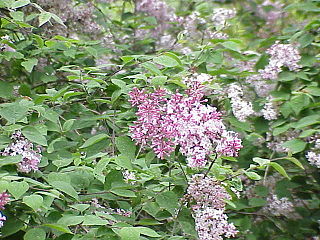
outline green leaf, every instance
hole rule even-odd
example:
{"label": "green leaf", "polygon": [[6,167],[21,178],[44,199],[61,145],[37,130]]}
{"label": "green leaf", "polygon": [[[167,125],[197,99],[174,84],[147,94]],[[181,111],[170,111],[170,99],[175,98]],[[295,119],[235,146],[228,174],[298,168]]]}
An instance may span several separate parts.
{"label": "green leaf", "polygon": [[163,75],[161,71],[156,67],[156,65],[150,62],[145,62],[140,65],[142,66],[148,70],[152,73],[156,75]]}
{"label": "green leaf", "polygon": [[66,226],[65,226],[58,224],[43,224],[42,226],[48,227],[59,231],[65,233],[67,233],[72,234],[72,233],[68,227]]}
{"label": "green leaf", "polygon": [[35,211],[38,211],[41,206],[42,206],[43,202],[43,197],[39,195],[34,194],[32,195],[23,197],[23,202],[30,207]]}
{"label": "green leaf", "polygon": [[166,192],[160,193],[160,194],[156,196],[156,201],[159,205],[162,208],[166,210],[172,214],[173,215],[175,215],[175,210],[179,207],[178,204],[179,200],[177,196],[174,192],[168,191]]}
{"label": "green leaf", "polygon": [[126,169],[132,170],[133,168],[132,163],[130,158],[126,156],[121,154],[122,155],[120,155],[115,158],[115,162],[117,165]]}
{"label": "green leaf", "polygon": [[299,138],[303,138],[308,137],[320,131],[318,130],[313,129],[309,129],[304,131],[299,135]]}
{"label": "green leaf", "polygon": [[287,178],[290,179],[290,178],[287,174],[285,170],[282,166],[275,162],[270,162],[270,166],[272,167],[282,175]]}
{"label": "green leaf", "polygon": [[299,39],[298,42],[300,43],[300,47],[303,48],[309,45],[313,42],[314,38],[314,36],[313,35],[309,33],[307,33],[303,34]]}
{"label": "green leaf", "polygon": [[120,136],[115,139],[115,143],[118,149],[122,155],[126,156],[131,159],[135,159],[136,146],[132,140],[129,137],[125,136]]}
{"label": "green leaf", "polygon": [[300,129],[308,126],[320,123],[320,115],[316,114],[317,115],[311,115],[303,118],[299,120],[295,126],[296,129]]}
{"label": "green leaf", "polygon": [[244,172],[247,177],[253,180],[260,180],[261,178],[261,176],[254,172]]}
{"label": "green leaf", "polygon": [[267,201],[265,199],[257,198],[252,198],[250,199],[249,200],[249,205],[252,207],[261,207],[266,205]]}
{"label": "green leaf", "polygon": [[20,0],[13,2],[13,4],[11,6],[11,8],[15,9],[18,8],[25,6],[29,4],[30,4],[30,0]]}
{"label": "green leaf", "polygon": [[44,24],[46,23],[51,19],[52,15],[51,13],[47,12],[43,12],[39,14],[39,27],[40,27]]}
{"label": "green leaf", "polygon": [[292,98],[289,103],[290,103],[292,110],[298,115],[304,107],[305,107],[310,104],[310,100],[308,96],[305,94],[299,94],[299,95],[292,97]]}
{"label": "green leaf", "polygon": [[16,199],[18,199],[24,194],[28,191],[29,188],[29,184],[28,183],[23,181],[24,182],[11,182],[8,186],[8,190],[11,195]]}
{"label": "green leaf", "polygon": [[287,81],[291,81],[296,79],[296,74],[292,72],[281,72],[279,75],[279,81],[285,82]]}
{"label": "green leaf", "polygon": [[7,156],[1,159],[0,160],[0,166],[15,164],[19,163],[22,159],[22,156],[21,155],[18,155],[14,156]]}
{"label": "green leaf", "polygon": [[253,161],[257,163],[261,166],[264,166],[270,163],[270,160],[269,159],[265,159],[257,157],[256,157],[252,159],[254,160]]}
{"label": "green leaf", "polygon": [[35,228],[28,230],[24,236],[23,240],[45,240],[46,238],[46,234],[45,230],[44,230],[41,228]]}
{"label": "green leaf", "polygon": [[86,148],[95,144],[103,140],[109,136],[106,134],[99,134],[97,135],[96,135],[92,137],[85,141],[85,143],[79,148]]}
{"label": "green leaf", "polygon": [[65,226],[74,226],[82,223],[84,219],[84,216],[67,215],[64,215],[63,217],[59,219],[57,223]]}
{"label": "green leaf", "polygon": [[66,121],[63,125],[63,131],[66,132],[70,131],[75,121],[75,119],[70,119]]}
{"label": "green leaf", "polygon": [[27,71],[30,73],[31,73],[35,65],[36,66],[38,62],[38,60],[34,58],[30,58],[32,59],[29,59],[25,61],[24,60],[21,64],[26,70]]}
{"label": "green leaf", "polygon": [[320,88],[318,87],[311,86],[306,88],[303,90],[311,95],[316,96],[320,96]]}
{"label": "green leaf", "polygon": [[140,234],[138,230],[137,230],[133,227],[125,227],[119,230],[117,234],[121,237],[121,240],[140,240]]}
{"label": "green leaf", "polygon": [[53,181],[49,183],[55,188],[67,194],[77,200],[79,199],[77,192],[75,190],[69,183],[61,181]]}
{"label": "green leaf", "polygon": [[0,98],[4,98],[7,99],[13,96],[12,94],[13,92],[13,85],[10,83],[2,81],[0,81],[0,90],[1,88],[0,94]]}
{"label": "green leaf", "polygon": [[300,152],[304,150],[307,144],[307,143],[301,140],[297,139],[295,139],[287,141],[281,145],[284,147],[289,148],[292,152],[294,154]]}
{"label": "green leaf", "polygon": [[156,57],[153,58],[153,62],[157,63],[158,64],[162,65],[166,67],[174,67],[180,64],[177,61],[177,60],[170,56],[164,55],[160,55],[162,56]]}
{"label": "green leaf", "polygon": [[93,215],[85,215],[84,218],[82,225],[88,225],[86,226],[95,225],[105,225],[109,224],[108,220],[101,219],[100,217]]}
{"label": "green leaf", "polygon": [[166,76],[155,76],[151,81],[152,84],[156,86],[161,86],[165,84],[167,80],[168,77]]}
{"label": "green leaf", "polygon": [[241,45],[240,44],[233,41],[227,41],[220,44],[224,46],[224,47],[233,51],[239,51],[241,49]]}
{"label": "green leaf", "polygon": [[47,141],[45,137],[38,131],[38,129],[32,126],[28,126],[22,129],[22,131],[23,135],[32,142],[36,143],[43,146],[47,146]]}
{"label": "green leaf", "polygon": [[132,191],[124,189],[112,189],[111,192],[119,196],[126,197],[136,197],[135,193]]}
{"label": "green leaf", "polygon": [[291,161],[293,163],[302,169],[304,169],[304,168],[301,162],[297,159],[293,157],[285,157],[284,159]]}
{"label": "green leaf", "polygon": [[6,104],[1,108],[0,109],[0,116],[1,116],[6,119],[9,123],[15,123],[20,120],[26,116],[29,108],[21,103],[22,102],[16,102],[12,103]]}
{"label": "green leaf", "polygon": [[139,232],[141,233],[139,234],[145,235],[149,237],[153,237],[153,238],[157,237],[161,237],[162,236],[158,234],[158,233],[151,229],[146,227],[135,227],[134,229],[138,231]]}

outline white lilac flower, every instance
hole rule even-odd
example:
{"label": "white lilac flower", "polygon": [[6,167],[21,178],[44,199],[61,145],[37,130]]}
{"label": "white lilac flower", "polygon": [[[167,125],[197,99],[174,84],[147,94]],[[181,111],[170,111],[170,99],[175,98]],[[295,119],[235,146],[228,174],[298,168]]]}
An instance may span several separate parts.
{"label": "white lilac flower", "polygon": [[238,232],[233,224],[227,221],[228,217],[224,212],[224,209],[217,209],[209,207],[202,210],[196,211],[194,216],[195,220],[196,228],[198,234],[199,240],[223,240],[223,237],[228,237],[226,238],[234,237]]}
{"label": "white lilac flower", "polygon": [[221,27],[227,26],[226,20],[233,18],[236,14],[236,11],[234,9],[220,8],[215,8],[213,11],[212,22],[213,20],[214,25]]}
{"label": "white lilac flower", "polygon": [[290,215],[295,211],[293,203],[287,198],[286,197],[278,198],[278,196],[274,194],[271,195],[271,196],[267,198],[267,205],[264,207],[263,207],[262,211],[267,212],[272,215],[275,216],[286,216]]}
{"label": "white lilac flower", "polygon": [[314,151],[309,151],[306,155],[306,157],[309,163],[314,166],[318,168],[320,168],[320,153],[312,152]]}
{"label": "white lilac flower", "polygon": [[267,101],[264,106],[264,107],[261,112],[262,112],[263,117],[268,120],[273,120],[277,119],[278,115],[278,111],[274,102],[272,102],[273,98],[271,97],[267,97]]}
{"label": "white lilac flower", "polygon": [[22,172],[27,173],[38,170],[38,166],[40,162],[42,157],[41,154],[41,150],[40,146],[37,146],[35,151],[34,149],[34,145],[29,140],[24,137],[20,131],[18,131],[13,134],[11,138],[14,142],[12,143],[2,151],[0,153],[3,156],[11,156],[22,155],[22,160],[17,164],[18,166],[18,171]]}
{"label": "white lilac flower", "polygon": [[229,85],[228,90],[227,89],[228,96],[231,100],[231,105],[232,111],[235,117],[240,121],[245,121],[248,117],[254,113],[253,107],[251,102],[245,101],[243,98],[243,91],[241,87],[237,84],[233,83],[234,84]]}

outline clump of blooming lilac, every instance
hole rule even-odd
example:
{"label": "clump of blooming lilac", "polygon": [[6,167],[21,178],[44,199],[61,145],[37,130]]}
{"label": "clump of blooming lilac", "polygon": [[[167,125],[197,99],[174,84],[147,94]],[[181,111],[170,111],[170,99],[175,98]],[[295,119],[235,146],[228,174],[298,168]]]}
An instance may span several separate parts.
{"label": "clump of blooming lilac", "polygon": [[278,77],[279,73],[281,72],[283,67],[288,67],[290,71],[297,71],[302,67],[298,64],[301,58],[298,49],[294,45],[290,44],[280,44],[278,41],[265,51],[270,55],[269,64],[263,69],[258,70],[259,74],[257,74],[247,77],[247,82],[253,85],[256,91],[259,96],[264,97],[268,95],[274,89],[276,85],[274,82]]}
{"label": "clump of blooming lilac", "polygon": [[133,139],[144,147],[147,146],[151,147],[159,158],[163,158],[169,155],[174,151],[176,146],[180,145],[180,152],[187,157],[187,162],[190,167],[204,167],[207,161],[206,156],[215,152],[229,156],[237,156],[238,152],[242,147],[241,142],[236,133],[227,130],[221,119],[221,113],[214,107],[208,105],[204,105],[205,100],[201,100],[204,95],[204,86],[200,83],[193,83],[193,87],[186,90],[186,94],[184,95],[178,92],[172,94],[163,89],[159,89],[149,93],[144,90],[140,90],[135,88],[129,93],[130,97],[130,101],[133,106],[137,106],[138,110],[136,114],[138,118],[130,128]]}
{"label": "clump of blooming lilac", "polygon": [[287,198],[286,197],[278,198],[278,196],[274,194],[270,195],[272,196],[267,197],[267,205],[264,207],[262,209],[263,212],[268,212],[268,214],[275,216],[286,216],[290,215],[295,212],[293,203]]}
{"label": "clump of blooming lilac", "polygon": [[5,205],[10,201],[10,195],[8,193],[4,192],[3,191],[0,195],[0,209],[1,209],[3,210]]}
{"label": "clump of blooming lilac", "polygon": [[22,160],[17,164],[18,166],[18,171],[25,173],[28,173],[32,171],[36,171],[38,170],[38,166],[42,158],[40,146],[37,146],[35,151],[34,149],[34,145],[29,140],[25,138],[21,132],[22,131],[16,131],[16,132],[12,134],[11,138],[13,141],[10,145],[0,152],[1,156],[11,156],[22,155]]}
{"label": "clump of blooming lilac", "polygon": [[[8,193],[4,192],[3,191],[0,195],[0,209],[5,209],[5,207],[4,207],[10,200],[10,195]],[[6,221],[6,217],[0,212],[0,226],[1,228],[4,224],[4,221]]]}
{"label": "clump of blooming lilac", "polygon": [[236,13],[237,12],[233,9],[221,8],[215,8],[213,11],[212,22],[213,20],[214,25],[215,25],[221,28],[227,26],[227,20],[232,18],[235,17]]}
{"label": "clump of blooming lilac", "polygon": [[275,103],[272,100],[274,99],[271,97],[267,97],[267,101],[264,106],[264,107],[261,112],[262,112],[263,117],[268,120],[273,120],[277,119],[279,113]]}
{"label": "clump of blooming lilac", "polygon": [[224,235],[226,238],[234,237],[238,232],[233,224],[227,221],[228,217],[225,213],[225,200],[230,200],[231,196],[227,192],[224,187],[219,184],[219,182],[209,177],[202,174],[198,174],[193,176],[189,183],[187,191],[188,196],[193,203],[192,207],[194,214],[196,229],[200,240],[222,240]]}
{"label": "clump of blooming lilac", "polygon": [[278,75],[282,70],[281,68],[285,66],[286,67],[288,67],[290,71],[296,71],[302,67],[297,63],[300,61],[301,57],[298,50],[291,44],[280,44],[278,41],[274,44],[266,51],[270,56],[269,64],[262,70],[259,70],[260,74],[263,79],[269,79],[273,80],[277,79]]}
{"label": "clump of blooming lilac", "polygon": [[306,157],[309,163],[314,166],[318,168],[320,168],[320,139],[316,139],[314,142],[314,146],[311,150],[307,152]]}
{"label": "clump of blooming lilac", "polygon": [[231,103],[232,111],[235,117],[240,121],[244,122],[246,119],[248,117],[254,113],[253,106],[252,108],[252,103],[244,100],[243,97],[243,91],[241,87],[237,84],[233,83],[228,88],[228,96],[231,100]]}
{"label": "clump of blooming lilac", "polygon": [[174,9],[169,6],[165,1],[157,0],[139,0],[137,1],[136,2],[136,7],[137,11],[146,13],[146,14],[150,16],[154,16],[157,20],[157,28],[152,32],[157,35],[163,33],[170,25],[167,23],[172,22],[177,20],[177,16],[175,14]]}

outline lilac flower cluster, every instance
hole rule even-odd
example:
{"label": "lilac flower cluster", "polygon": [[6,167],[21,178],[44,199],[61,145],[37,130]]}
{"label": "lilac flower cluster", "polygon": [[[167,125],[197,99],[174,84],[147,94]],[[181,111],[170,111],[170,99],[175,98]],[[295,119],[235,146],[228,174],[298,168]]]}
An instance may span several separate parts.
{"label": "lilac flower cluster", "polygon": [[233,9],[221,8],[215,8],[213,12],[212,20],[214,24],[215,25],[221,28],[227,26],[227,20],[232,18],[235,17],[236,13],[237,12]]}
{"label": "lilac flower cluster", "polygon": [[136,7],[137,11],[146,13],[146,14],[150,16],[154,16],[157,20],[157,28],[152,32],[157,35],[164,32],[169,26],[169,22],[173,22],[178,20],[177,16],[175,14],[174,9],[169,6],[168,6],[166,2],[161,0],[140,0],[136,1]]}
{"label": "lilac flower cluster", "polygon": [[218,209],[222,209],[226,206],[225,200],[231,200],[231,196],[227,192],[223,186],[219,185],[219,182],[207,176],[205,178],[203,174],[195,174],[189,182],[187,193],[193,201],[193,207],[192,205],[193,210],[202,209],[208,207],[212,207]]}
{"label": "lilac flower cluster", "polygon": [[228,91],[228,96],[231,100],[231,103],[232,111],[235,117],[240,121],[245,121],[247,117],[248,117],[254,113],[253,106],[252,108],[252,103],[244,100],[243,97],[243,91],[241,87],[237,84],[233,83],[228,88],[227,93]]}
{"label": "lilac flower cluster", "polygon": [[271,46],[266,52],[270,55],[269,63],[264,69],[260,69],[258,74],[247,77],[247,82],[251,84],[255,88],[256,92],[259,96],[264,97],[269,95],[270,91],[274,90],[276,85],[274,81],[278,78],[279,73],[282,71],[282,67],[288,67],[290,71],[297,71],[302,67],[297,63],[300,61],[301,57],[296,47],[291,44],[281,44],[277,42]]}
{"label": "lilac flower cluster", "polygon": [[[36,2],[44,9],[47,11],[58,15],[67,27],[77,33],[81,33],[88,34],[91,36],[95,36],[100,33],[101,33],[102,29],[94,20],[94,5],[90,2],[84,4],[80,4],[76,5],[72,0],[54,0],[56,1],[48,0],[37,0]],[[46,33],[52,35],[60,35],[64,36],[70,32],[66,31],[65,27],[56,23],[52,26],[46,23],[45,27]]]}
{"label": "lilac flower cluster", "polygon": [[1,209],[3,210],[5,205],[10,201],[10,195],[8,193],[4,192],[3,191],[0,195],[0,209]]}
{"label": "lilac flower cluster", "polygon": [[280,153],[285,153],[289,152],[289,149],[285,147],[282,146],[283,143],[290,140],[297,138],[299,136],[299,132],[297,131],[289,130],[284,133],[276,136],[274,136],[268,132],[267,133],[266,137],[267,147],[273,151]]}
{"label": "lilac flower cluster", "polygon": [[204,86],[200,83],[193,83],[193,88],[186,89],[186,96],[179,93],[171,94],[165,90],[159,89],[151,93],[135,88],[129,93],[131,105],[139,107],[137,114],[138,118],[130,128],[133,139],[143,146],[150,146],[159,158],[163,158],[173,152],[176,146],[180,144],[180,152],[187,157],[189,167],[204,167],[207,161],[206,156],[214,152],[230,156],[237,156],[238,150],[242,148],[241,142],[236,133],[227,130],[221,119],[221,115],[216,108],[211,106],[202,104],[205,100],[201,100],[204,95]]}
{"label": "lilac flower cluster", "polygon": [[273,194],[267,198],[267,205],[262,208],[262,211],[274,216],[284,216],[293,215],[291,214],[295,211],[293,203],[287,198],[285,197],[283,197],[279,199],[277,195]]}
{"label": "lilac flower cluster", "polygon": [[271,97],[267,97],[267,101],[264,106],[264,107],[261,112],[264,118],[268,120],[273,120],[277,119],[279,113],[276,105],[273,101],[272,103],[273,98]]}
{"label": "lilac flower cluster", "polygon": [[[270,24],[274,25],[278,19],[280,19],[285,13],[284,9],[283,11],[284,4],[278,1],[275,1],[273,2],[269,0],[265,0],[262,4],[258,5],[257,12],[258,16],[266,20],[266,24]],[[271,10],[270,8],[271,6]]]}
{"label": "lilac flower cluster", "polygon": [[[0,209],[2,209],[3,210],[5,205],[10,201],[10,195],[8,193],[4,192],[3,191],[0,195]],[[0,212],[0,228],[4,225],[4,221],[6,221],[6,217]]]}
{"label": "lilac flower cluster", "polygon": [[193,176],[190,182],[187,191],[188,195],[194,204],[192,207],[194,214],[196,229],[200,240],[223,240],[223,236],[228,237],[226,238],[234,237],[238,232],[233,224],[227,221],[228,217],[224,212],[225,210],[225,200],[230,200],[231,196],[227,192],[224,187],[220,185],[220,183],[209,177],[205,177],[203,174],[199,174]]}
{"label": "lilac flower cluster", "polygon": [[314,146],[311,150],[307,152],[306,157],[309,163],[314,166],[318,168],[320,168],[320,139],[316,139],[314,142]]}
{"label": "lilac flower cluster", "polygon": [[288,67],[290,71],[297,71],[297,70],[302,67],[297,63],[300,61],[301,57],[297,49],[291,44],[281,44],[278,41],[274,44],[266,51],[270,56],[269,64],[263,69],[259,71],[263,79],[269,79],[273,80],[277,79],[278,75],[282,70],[281,68],[284,66]]}
{"label": "lilac flower cluster", "polygon": [[21,131],[16,131],[18,132],[13,133],[11,137],[13,141],[11,144],[2,151],[0,153],[3,156],[11,156],[22,155],[22,159],[18,164],[18,171],[25,173],[29,173],[29,172],[38,170],[38,166],[40,162],[42,157],[41,154],[41,150],[40,146],[37,146],[35,151],[34,149],[34,145],[27,139],[22,135]]}

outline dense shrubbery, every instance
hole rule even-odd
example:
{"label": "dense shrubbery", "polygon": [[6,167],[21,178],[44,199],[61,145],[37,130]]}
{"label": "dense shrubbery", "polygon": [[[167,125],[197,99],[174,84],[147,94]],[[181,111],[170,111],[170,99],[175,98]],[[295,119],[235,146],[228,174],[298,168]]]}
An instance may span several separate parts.
{"label": "dense shrubbery", "polygon": [[47,239],[67,240],[114,239],[130,240],[143,239],[191,239],[212,240],[228,238],[256,240],[271,239],[319,239],[320,233],[319,185],[320,181],[320,115],[319,56],[320,2],[316,0],[269,1],[231,0],[220,1],[188,0],[165,1],[161,0],[100,0],[92,1],[58,0],[1,0],[0,5],[0,123],[0,222],[2,239],[42,240]]}

